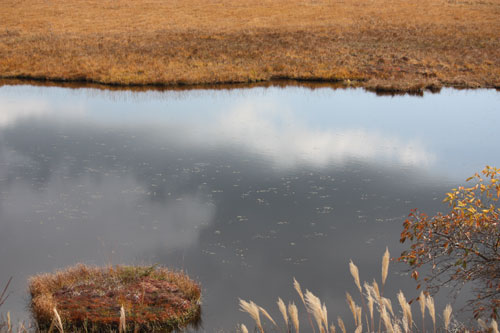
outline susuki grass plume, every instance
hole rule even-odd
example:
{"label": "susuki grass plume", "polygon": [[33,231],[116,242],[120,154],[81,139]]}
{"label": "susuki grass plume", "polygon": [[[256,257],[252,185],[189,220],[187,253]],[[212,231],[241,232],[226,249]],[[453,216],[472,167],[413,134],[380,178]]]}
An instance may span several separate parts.
{"label": "susuki grass plume", "polygon": [[244,333],[248,333],[248,331],[247,327],[243,324],[241,324],[240,327],[241,332]]}
{"label": "susuki grass plume", "polygon": [[452,310],[452,308],[450,304],[447,304],[447,305],[444,310],[443,315],[445,327],[445,330],[449,330],[448,329],[450,322]]}
{"label": "susuki grass plume", "polygon": [[338,324],[340,328],[343,333],[346,333],[346,329],[343,321],[341,317],[339,317],[341,316],[337,317]]}
{"label": "susuki grass plume", "polygon": [[[360,293],[363,304],[367,303],[371,321],[371,325],[367,321],[366,332],[375,332],[374,321],[374,304],[378,312],[379,318],[378,332],[397,333],[406,333],[415,331],[424,332],[425,326],[425,311],[428,310],[433,323],[434,333],[436,332],[436,315],[434,301],[432,297],[421,292],[418,298],[422,315],[422,327],[419,331],[413,320],[411,306],[402,291],[398,292],[397,299],[401,307],[401,315],[394,311],[391,300],[383,296],[375,279],[371,285],[366,282],[361,283],[359,279],[359,271],[354,263],[350,261],[349,268],[358,290],[363,286],[365,293]],[[293,285],[305,307],[310,320],[312,329],[318,328],[320,333],[335,333],[336,329],[334,324],[329,325],[326,305],[318,297],[308,290],[304,294],[298,281],[294,278]],[[291,332],[291,328],[298,333],[299,329],[298,310],[294,303],[288,303],[288,310],[285,306],[285,302],[279,297],[277,303],[285,324],[285,332]],[[259,331],[264,332],[259,315],[261,311],[274,325],[278,327],[267,311],[250,301],[239,300],[241,310],[248,313],[254,320]],[[346,291],[346,300],[354,319],[354,333],[363,333],[362,307],[358,306],[350,293]],[[382,262],[382,285],[384,285],[388,275],[389,252],[386,248]],[[443,318],[445,331],[449,331],[452,309],[449,303],[443,311]],[[489,327],[481,318],[478,323],[482,329],[491,332],[498,333],[497,323],[492,319]],[[338,327],[342,333],[348,333],[343,320],[338,315],[337,320]],[[316,325],[312,324],[311,316],[315,321]]]}
{"label": "susuki grass plume", "polygon": [[388,273],[388,269],[389,265],[390,254],[387,247],[386,246],[386,250],[383,256],[382,265],[382,270],[381,274],[382,278],[382,288],[384,287],[387,277]]}
{"label": "susuki grass plume", "polygon": [[290,317],[291,321],[297,333],[299,332],[299,327],[298,310],[295,304],[293,302],[288,304],[288,310]]}
{"label": "susuki grass plume", "polygon": [[436,327],[435,312],[434,299],[429,295],[427,295],[426,300],[426,305],[432,320],[433,324],[433,329],[434,333],[436,332]]}
{"label": "susuki grass plume", "polygon": [[[297,292],[302,301],[303,304],[306,309],[307,310],[307,306],[304,297],[301,287],[298,281],[294,278],[294,288]],[[315,331],[315,330],[310,313],[307,311],[308,314],[308,316],[309,322],[314,333]]]}
{"label": "susuki grass plume", "polygon": [[287,310],[285,304],[281,298],[278,298],[277,304],[280,311],[282,315],[283,319],[285,323],[285,326],[287,329],[288,332],[288,317]]}
{"label": "susuki grass plume", "polygon": [[329,329],[327,324],[325,329],[324,327],[324,323],[327,322],[326,313],[323,311],[326,311],[326,307],[322,307],[320,299],[308,290],[306,290],[305,297],[308,312],[312,314],[315,320],[317,325],[320,332],[324,332]]}
{"label": "susuki grass plume", "polygon": [[244,300],[240,299],[239,303],[240,305],[240,310],[244,312],[247,312],[254,320],[257,326],[261,333],[264,333],[260,318],[260,314],[259,307],[252,301],[248,302]]}
{"label": "susuki grass plume", "polygon": [[425,331],[425,318],[426,302],[426,298],[423,292],[422,290],[418,298],[421,312],[422,318],[422,329],[424,333]]}

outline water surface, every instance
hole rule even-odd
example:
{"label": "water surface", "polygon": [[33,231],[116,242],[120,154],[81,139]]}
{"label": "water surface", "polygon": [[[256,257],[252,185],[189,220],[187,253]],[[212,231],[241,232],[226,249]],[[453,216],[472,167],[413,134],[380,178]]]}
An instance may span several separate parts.
{"label": "water surface", "polygon": [[[500,166],[497,129],[500,122],[500,94],[487,90],[465,91],[449,90],[420,97],[405,96],[380,97],[362,90],[309,89],[296,87],[156,92],[108,92],[95,89],[48,88],[27,86],[2,86],[0,94],[0,285],[13,275],[12,293],[2,310],[11,310],[17,320],[26,318],[26,279],[31,275],[82,262],[89,264],[162,264],[184,270],[203,286],[203,331],[233,331],[238,322],[252,326],[248,316],[238,311],[238,298],[252,299],[278,317],[276,297],[299,303],[291,285],[293,276],[327,303],[332,321],[340,314],[350,323],[344,291],[356,292],[348,268],[350,258],[359,266],[362,280],[380,279],[380,259],[387,245],[395,257],[403,248],[398,242],[402,222],[412,207],[431,213],[445,209],[441,202],[445,192],[488,164]],[[403,267],[392,264],[386,293],[393,298],[400,288],[406,291],[408,298],[416,295],[415,283],[401,273]],[[437,300],[441,310],[447,299]]]}

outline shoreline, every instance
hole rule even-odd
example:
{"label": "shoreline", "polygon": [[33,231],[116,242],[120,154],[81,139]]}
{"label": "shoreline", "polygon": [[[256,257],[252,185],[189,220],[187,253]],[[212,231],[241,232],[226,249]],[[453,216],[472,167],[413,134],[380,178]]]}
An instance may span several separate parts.
{"label": "shoreline", "polygon": [[152,86],[173,87],[239,84],[276,81],[325,82],[365,88],[372,91],[390,93],[421,93],[425,90],[438,90],[443,87],[500,89],[500,41],[498,37],[500,4],[481,0],[460,1],[442,0],[403,1],[383,0],[358,0],[354,2],[323,0],[263,0],[256,3],[247,3],[235,0],[166,2],[160,0],[126,1],[71,0],[63,2],[32,0],[21,2],[7,0],[0,18],[0,78],[64,82],[93,83],[114,86]]}

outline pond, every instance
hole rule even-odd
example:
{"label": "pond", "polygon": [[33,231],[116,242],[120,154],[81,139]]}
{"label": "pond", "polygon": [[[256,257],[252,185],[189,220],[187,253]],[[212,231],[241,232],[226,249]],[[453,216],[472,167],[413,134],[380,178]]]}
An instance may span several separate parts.
{"label": "pond", "polygon": [[[358,265],[362,280],[380,279],[380,261],[386,245],[395,258],[404,247],[398,243],[403,221],[413,207],[431,213],[447,208],[441,203],[444,193],[487,165],[500,166],[498,130],[500,123],[500,94],[493,90],[450,90],[419,96],[381,96],[359,89],[288,87],[263,87],[226,90],[153,91],[140,92],[7,85],[0,88],[0,286],[13,276],[12,292],[2,311],[10,310],[15,320],[27,320],[27,277],[80,262],[93,265],[118,264],[160,264],[183,270],[203,285],[202,331],[234,331],[238,322],[253,327],[250,317],[238,310],[238,298],[251,299],[279,318],[275,300],[300,302],[292,286],[293,277],[326,302],[331,320],[340,315],[352,326],[344,292],[357,293],[348,268],[350,258]],[[395,294],[401,288],[409,298],[416,296],[415,284],[404,272],[404,267],[391,262],[386,294],[396,301]],[[437,309],[441,312],[447,301],[446,295],[437,299]]]}

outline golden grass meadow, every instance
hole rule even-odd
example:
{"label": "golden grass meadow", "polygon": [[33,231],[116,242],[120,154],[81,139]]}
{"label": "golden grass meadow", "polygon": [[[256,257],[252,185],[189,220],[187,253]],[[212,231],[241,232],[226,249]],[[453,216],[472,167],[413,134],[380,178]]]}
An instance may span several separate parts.
{"label": "golden grass meadow", "polygon": [[198,0],[169,1],[157,0],[0,0],[0,78],[8,78],[87,82],[115,85],[199,85],[254,82],[276,80],[323,81],[339,81],[347,85],[361,86],[379,91],[419,91],[447,86],[462,88],[500,88],[500,0],[360,0],[352,1],[330,0],[261,0],[257,1],[223,0],[202,1]]}

